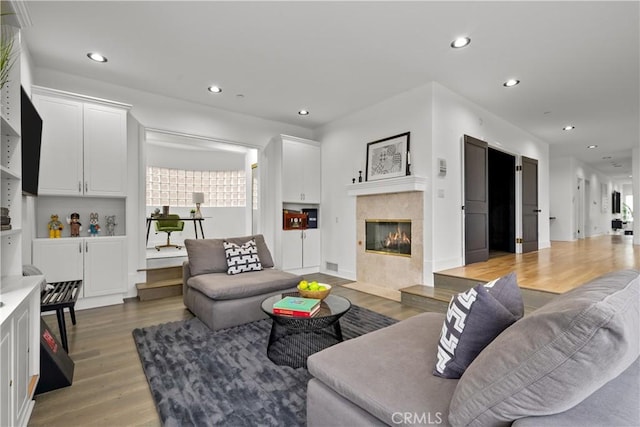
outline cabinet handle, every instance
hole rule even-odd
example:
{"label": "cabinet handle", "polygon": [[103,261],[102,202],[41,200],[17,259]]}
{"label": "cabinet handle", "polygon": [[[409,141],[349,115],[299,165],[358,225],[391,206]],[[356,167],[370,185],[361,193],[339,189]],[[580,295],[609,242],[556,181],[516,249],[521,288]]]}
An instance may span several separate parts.
{"label": "cabinet handle", "polygon": [[88,242],[85,242],[85,252],[89,253],[88,252]]}
{"label": "cabinet handle", "polygon": [[82,182],[80,181],[78,181],[78,192],[81,193],[82,193]]}
{"label": "cabinet handle", "polygon": [[80,241],[79,244],[79,253],[82,253],[82,246]]}
{"label": "cabinet handle", "polygon": [[88,191],[88,181],[85,181],[85,193],[89,192]]}
{"label": "cabinet handle", "polygon": [[13,382],[14,381],[10,380],[9,385],[9,387],[12,387]]}

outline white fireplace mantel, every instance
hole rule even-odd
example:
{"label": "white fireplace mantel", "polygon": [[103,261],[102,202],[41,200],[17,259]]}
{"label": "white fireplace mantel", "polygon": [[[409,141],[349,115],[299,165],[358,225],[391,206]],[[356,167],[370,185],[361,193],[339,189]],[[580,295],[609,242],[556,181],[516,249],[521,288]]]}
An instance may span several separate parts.
{"label": "white fireplace mantel", "polygon": [[427,190],[428,179],[424,177],[414,176],[403,177],[356,183],[347,185],[347,194],[350,196],[357,196],[404,192],[419,191],[423,192]]}

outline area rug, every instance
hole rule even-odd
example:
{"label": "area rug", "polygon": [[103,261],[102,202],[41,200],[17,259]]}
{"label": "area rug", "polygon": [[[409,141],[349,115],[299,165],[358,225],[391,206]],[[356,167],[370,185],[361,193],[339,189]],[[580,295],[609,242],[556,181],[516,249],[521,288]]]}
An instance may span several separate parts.
{"label": "area rug", "polygon": [[[297,369],[276,365],[266,357],[266,348],[272,320],[267,319],[214,332],[196,318],[133,330],[133,336],[162,424],[168,426],[304,426],[306,417],[306,385],[311,376],[304,367]],[[358,306],[353,306],[340,320],[345,340],[391,325],[395,320]]]}

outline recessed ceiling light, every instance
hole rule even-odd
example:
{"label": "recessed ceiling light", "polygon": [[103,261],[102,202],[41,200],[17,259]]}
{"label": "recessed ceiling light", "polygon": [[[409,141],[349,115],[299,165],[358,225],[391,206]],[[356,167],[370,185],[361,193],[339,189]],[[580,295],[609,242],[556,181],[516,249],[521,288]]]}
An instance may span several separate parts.
{"label": "recessed ceiling light", "polygon": [[512,87],[517,85],[521,82],[518,80],[514,79],[510,79],[503,83],[503,86],[508,87]]}
{"label": "recessed ceiling light", "polygon": [[298,111],[298,114],[304,116],[309,115],[309,111],[304,109]]}
{"label": "recessed ceiling light", "polygon": [[222,89],[218,86],[213,85],[213,86],[208,87],[208,90],[213,93],[221,93],[222,91]]}
{"label": "recessed ceiling light", "polygon": [[465,47],[470,44],[470,38],[468,37],[459,37],[452,41],[450,45],[453,48],[461,48]]}
{"label": "recessed ceiling light", "polygon": [[104,56],[98,53],[94,52],[91,52],[87,54],[87,57],[94,61],[104,63],[108,61],[108,59]]}
{"label": "recessed ceiling light", "polygon": [[564,126],[563,129],[564,130],[566,131],[575,129],[575,126],[571,125],[566,125],[568,126]]}
{"label": "recessed ceiling light", "polygon": [[594,149],[598,147],[598,145],[588,145],[587,148],[590,149]]}

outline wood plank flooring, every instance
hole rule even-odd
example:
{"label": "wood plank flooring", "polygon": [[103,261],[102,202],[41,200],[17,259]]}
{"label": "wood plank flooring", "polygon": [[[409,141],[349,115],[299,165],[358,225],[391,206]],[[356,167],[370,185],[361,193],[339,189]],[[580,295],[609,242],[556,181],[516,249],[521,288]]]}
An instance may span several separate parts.
{"label": "wood plank flooring", "polygon": [[516,270],[519,287],[555,293],[563,293],[608,272],[624,269],[640,269],[640,246],[633,244],[633,236],[615,235],[605,235],[572,242],[552,242],[551,247],[525,254],[509,254],[492,258],[486,262],[482,262],[437,272],[441,274],[487,281]]}
{"label": "wood plank flooring", "polygon": [[[136,328],[185,319],[192,317],[191,313],[184,307],[181,296],[142,302],[135,300],[120,305],[77,311],[77,325],[73,326],[67,314],[67,324],[70,354],[75,363],[74,381],[71,386],[36,396],[36,404],[29,423],[30,426],[159,426],[160,422],[146,379],[143,372],[131,333]],[[356,304],[400,320],[419,314],[421,310],[403,306],[397,302],[345,288],[339,285],[348,281],[319,274],[307,277],[336,285],[332,293],[346,297]],[[57,334],[57,322],[54,316],[43,316],[50,328]]]}

